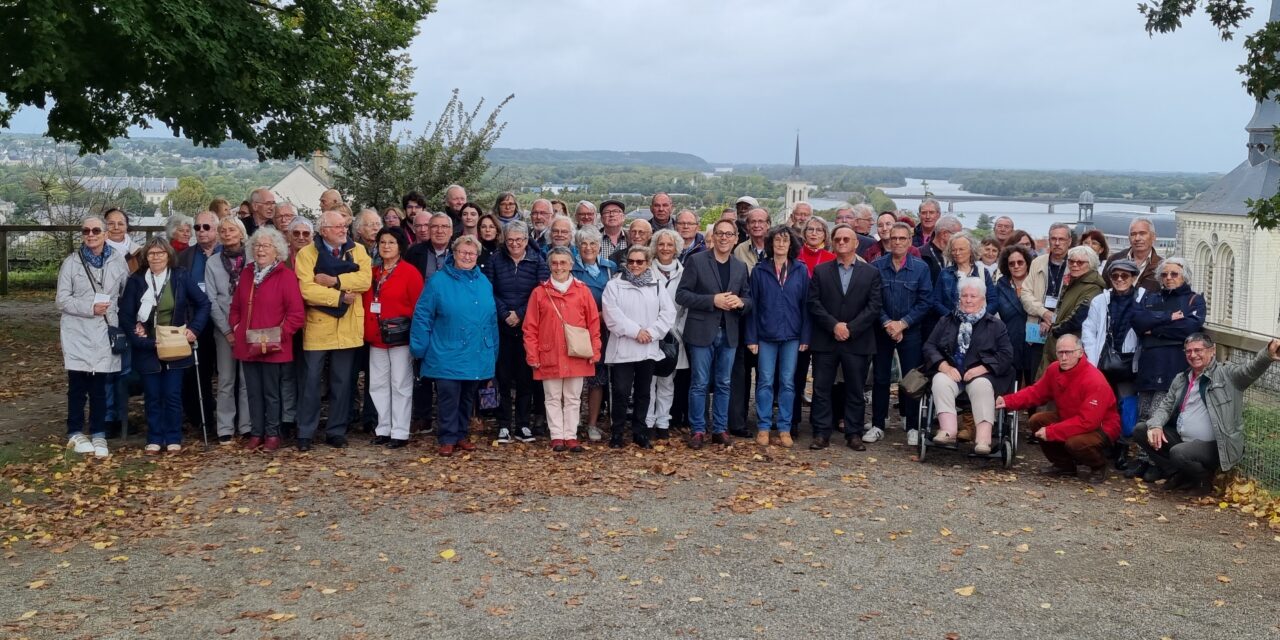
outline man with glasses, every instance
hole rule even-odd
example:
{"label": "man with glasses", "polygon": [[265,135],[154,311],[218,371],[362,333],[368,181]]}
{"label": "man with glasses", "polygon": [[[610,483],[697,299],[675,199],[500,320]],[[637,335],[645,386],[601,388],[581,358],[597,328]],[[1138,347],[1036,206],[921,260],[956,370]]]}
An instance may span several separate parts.
{"label": "man with glasses", "polygon": [[[890,253],[879,258],[872,264],[880,273],[882,298],[876,337],[874,363],[872,428],[862,435],[863,442],[875,442],[883,438],[887,424],[891,372],[893,356],[897,353],[900,370],[904,374],[921,364],[924,338],[921,327],[931,307],[932,281],[926,262],[910,255],[912,231],[906,223],[896,222],[889,231]],[[899,397],[900,406],[904,412],[908,446],[918,445],[918,400]],[[846,424],[846,428],[857,428],[857,424]]]}
{"label": "man with glasses", "polygon": [[555,211],[549,199],[540,199],[533,201],[528,215],[529,221],[529,246],[541,254],[545,255],[549,243],[548,232],[550,223]]}
{"label": "man with glasses", "polygon": [[1109,466],[1107,453],[1120,435],[1120,420],[1115,396],[1105,376],[1085,357],[1079,338],[1071,333],[1058,338],[1056,345],[1057,361],[1046,369],[1044,374],[1036,383],[1017,392],[998,397],[994,406],[1015,411],[1055,403],[1056,411],[1041,411],[1033,414],[1029,421],[1030,428],[1041,442],[1042,451],[1051,464],[1041,470],[1047,475],[1077,476],[1082,480],[1096,485],[1106,481]]}
{"label": "man with glasses", "polygon": [[604,200],[600,206],[600,210],[602,222],[601,237],[601,255],[607,257],[612,256],[628,247],[628,243],[623,226],[625,219],[625,205],[621,200]]}
{"label": "man with glasses", "polygon": [[1067,251],[1075,244],[1070,226],[1063,223],[1054,223],[1050,226],[1048,238],[1048,251],[1033,260],[1019,292],[1019,298],[1027,315],[1026,325],[1028,357],[1030,361],[1040,362],[1043,357],[1044,343],[1054,322],[1063,286],[1063,279],[1067,269],[1066,260]]}
{"label": "man with glasses", "polygon": [[683,264],[691,256],[707,250],[707,243],[704,234],[698,231],[699,218],[692,210],[683,209],[675,217],[675,228],[682,240],[683,248],[678,257],[679,261]]}
{"label": "man with glasses", "polygon": [[850,225],[856,233],[857,245],[856,250],[858,255],[862,256],[869,251],[877,242],[872,235],[872,229],[876,216],[874,208],[870,204],[860,203],[849,208],[850,218],[846,223]]}
{"label": "man with glasses", "polygon": [[626,236],[627,240],[627,247],[619,250],[610,255],[608,258],[621,268],[626,265],[627,255],[626,257],[627,248],[635,246],[648,246],[653,234],[652,228],[649,222],[643,219],[636,218],[631,220],[627,228]]}
{"label": "man with glasses", "polygon": [[1108,259],[1109,263],[1123,258],[1131,260],[1139,267],[1139,275],[1135,284],[1150,293],[1156,293],[1161,287],[1158,276],[1162,259],[1155,251],[1153,247],[1156,238],[1152,221],[1147,218],[1140,218],[1133,219],[1129,226],[1129,248],[1113,253]]}
{"label": "man with glasses", "polygon": [[597,208],[591,201],[583,200],[576,205],[574,219],[578,228],[593,227],[598,228],[597,217]]}
{"label": "man with glasses", "polygon": [[1175,377],[1169,389],[1146,422],[1139,422],[1133,438],[1168,478],[1163,487],[1170,490],[1189,489],[1205,493],[1212,491],[1213,479],[1218,470],[1228,471],[1241,461],[1245,444],[1243,425],[1244,392],[1257,381],[1280,356],[1280,340],[1273,339],[1246,364],[1217,361],[1214,339],[1204,333],[1195,333],[1185,339],[1183,349],[1188,368]]}
{"label": "man with glasses", "polygon": [[[212,382],[217,369],[217,356],[213,322],[208,322],[193,346],[197,351],[197,367],[191,367],[184,373],[183,386],[183,401],[186,420],[200,429],[212,428],[215,408]],[[192,228],[195,235],[195,243],[177,255],[177,264],[187,271],[201,291],[206,291],[204,276],[207,260],[220,251],[217,228],[219,223],[217,215],[210,210],[196,215]],[[205,424],[201,422],[201,398],[204,405],[203,413]],[[198,389],[197,378],[200,384]]]}
{"label": "man with glasses", "polygon": [[249,199],[252,215],[242,220],[248,236],[252,236],[259,227],[271,225],[275,213],[276,201],[275,196],[267,187],[261,187],[252,192]]}
{"label": "man with glasses", "polygon": [[812,206],[805,201],[795,204],[789,217],[788,224],[794,232],[797,238],[803,238],[805,225],[812,216]]}
{"label": "man with glasses", "polygon": [[318,240],[300,250],[295,259],[296,271],[307,313],[303,345],[304,376],[300,383],[297,449],[308,452],[319,425],[324,365],[329,364],[329,408],[325,442],[334,448],[347,447],[347,431],[353,399],[352,375],[356,370],[357,351],[364,346],[364,309],[360,295],[372,286],[371,261],[363,246],[349,239],[343,215],[335,210],[321,214]]}
{"label": "man with glasses", "polygon": [[712,389],[712,441],[717,444],[728,445],[730,380],[744,316],[750,309],[749,278],[746,266],[731,254],[737,238],[737,230],[733,221],[721,219],[712,228],[712,250],[692,255],[687,262],[674,301],[687,311],[683,337],[690,364],[689,416],[692,433],[689,445],[696,450],[702,448],[705,439],[708,389]]}
{"label": "man with glasses", "polygon": [[[809,449],[820,450],[829,446],[834,420],[833,405],[843,404],[846,446],[857,451],[865,450],[861,432],[865,417],[865,381],[871,357],[876,353],[875,326],[880,322],[881,304],[881,276],[877,269],[856,258],[857,234],[851,227],[842,224],[836,226],[831,236],[836,259],[817,265],[810,285],[808,307],[813,322],[810,350],[813,354],[814,392],[810,419],[813,429],[813,441]],[[845,395],[842,403],[836,403],[833,393],[838,368],[843,372]]]}

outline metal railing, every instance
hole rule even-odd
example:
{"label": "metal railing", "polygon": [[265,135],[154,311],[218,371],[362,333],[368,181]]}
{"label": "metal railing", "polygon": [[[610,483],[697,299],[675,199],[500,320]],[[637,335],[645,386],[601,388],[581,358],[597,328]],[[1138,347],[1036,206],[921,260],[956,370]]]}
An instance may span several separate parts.
{"label": "metal railing", "polygon": [[[79,225],[0,225],[0,295],[8,295],[10,291],[10,275],[25,273],[38,274],[52,270],[56,273],[57,265],[79,245]],[[163,226],[140,226],[131,228],[131,234],[143,234],[147,238],[164,231]]]}

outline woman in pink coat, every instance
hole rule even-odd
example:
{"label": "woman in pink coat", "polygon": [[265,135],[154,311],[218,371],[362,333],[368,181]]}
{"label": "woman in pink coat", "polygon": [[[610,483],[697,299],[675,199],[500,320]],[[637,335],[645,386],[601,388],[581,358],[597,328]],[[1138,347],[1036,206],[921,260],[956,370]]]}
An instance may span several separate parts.
{"label": "woman in pink coat", "polygon": [[[531,295],[523,327],[523,336],[527,362],[533,368],[533,379],[543,381],[546,413],[553,451],[583,451],[577,437],[584,377],[595,375],[595,364],[601,357],[600,316],[594,298],[586,285],[572,277],[573,256],[569,249],[557,246],[548,253],[550,278],[535,289]],[[589,357],[570,356],[564,328],[566,324],[586,329],[590,336],[591,353]]]}
{"label": "woman in pink coat", "polygon": [[[305,323],[305,312],[297,277],[285,262],[289,256],[289,247],[283,235],[272,227],[262,227],[250,238],[249,249],[252,262],[243,271],[233,295],[228,318],[233,331],[233,356],[242,363],[247,386],[251,428],[246,447],[251,450],[261,447],[268,451],[275,451],[281,444],[280,429],[283,406],[282,395],[285,367],[293,366],[293,336]],[[248,339],[248,330],[269,330],[279,328],[278,340],[268,340],[261,334],[256,334],[257,341]]]}

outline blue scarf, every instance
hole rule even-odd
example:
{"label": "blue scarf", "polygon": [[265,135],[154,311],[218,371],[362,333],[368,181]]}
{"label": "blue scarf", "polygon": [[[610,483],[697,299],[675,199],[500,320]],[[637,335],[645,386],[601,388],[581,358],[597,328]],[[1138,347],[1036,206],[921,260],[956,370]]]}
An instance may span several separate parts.
{"label": "blue scarf", "polygon": [[984,317],[986,313],[985,304],[978,312],[971,314],[967,314],[963,312],[958,308],[954,312],[955,317],[960,323],[957,339],[957,348],[955,356],[956,366],[960,367],[967,352],[971,345],[973,326]]}
{"label": "blue scarf", "polygon": [[113,250],[110,245],[104,245],[103,250],[101,254],[95,255],[86,245],[82,244],[80,250],[80,254],[83,260],[90,266],[96,269],[102,269],[106,261],[112,254]]}

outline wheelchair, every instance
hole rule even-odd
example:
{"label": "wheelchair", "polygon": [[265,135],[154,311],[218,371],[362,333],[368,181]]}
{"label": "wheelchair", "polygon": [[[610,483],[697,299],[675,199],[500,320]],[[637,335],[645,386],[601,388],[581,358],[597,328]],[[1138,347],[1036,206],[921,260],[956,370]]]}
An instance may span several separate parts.
{"label": "wheelchair", "polygon": [[[1011,411],[1005,408],[998,408],[996,412],[996,419],[992,427],[992,451],[988,454],[980,454],[970,451],[967,457],[989,460],[999,460],[1006,469],[1013,465],[1018,447],[1018,437],[1019,415],[1017,411]],[[925,463],[931,449],[958,452],[970,443],[942,444],[932,443],[932,437],[938,430],[936,415],[936,406],[932,396],[931,385],[928,385],[919,400],[919,429],[918,462]],[[964,411],[970,409],[970,401],[967,394],[962,394],[957,397],[957,421]],[[1011,392],[1018,391],[1018,383],[1014,381]]]}

